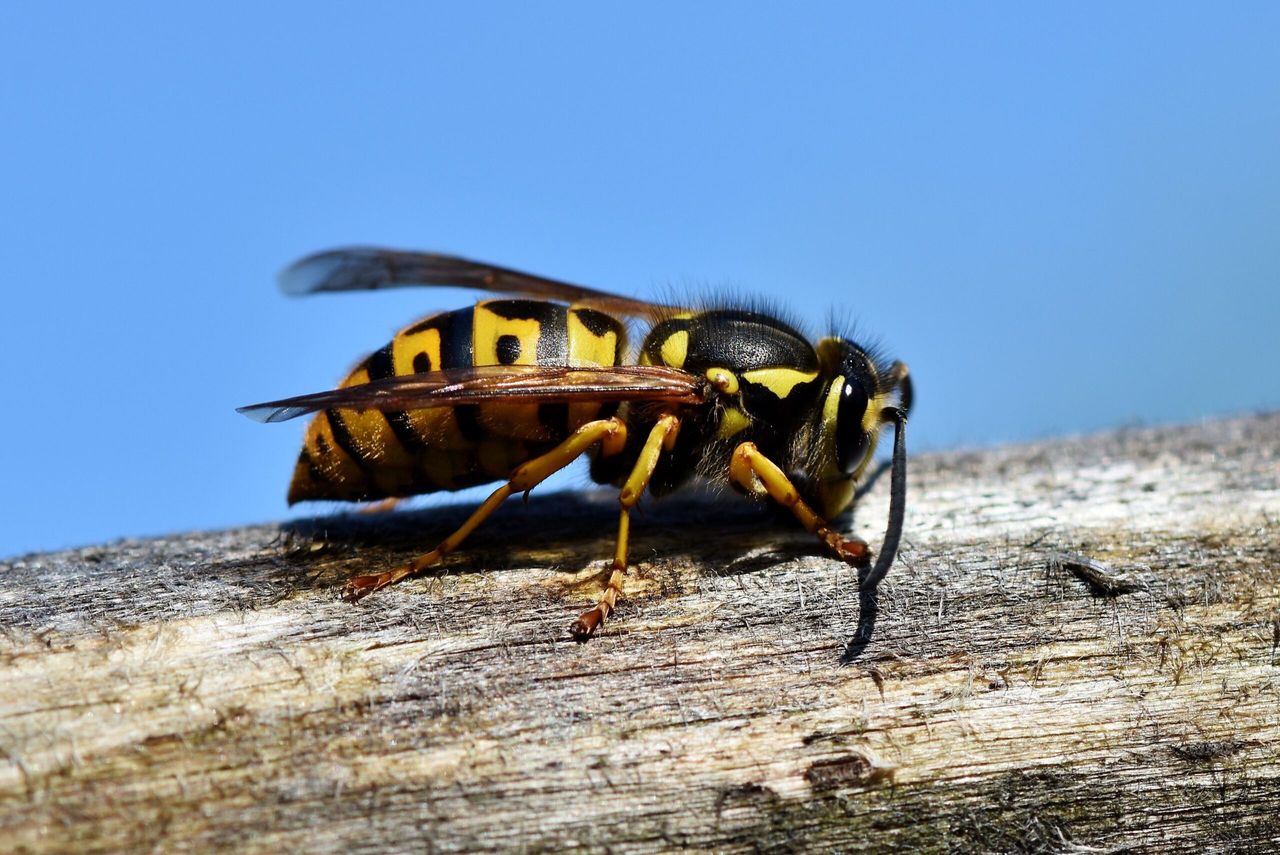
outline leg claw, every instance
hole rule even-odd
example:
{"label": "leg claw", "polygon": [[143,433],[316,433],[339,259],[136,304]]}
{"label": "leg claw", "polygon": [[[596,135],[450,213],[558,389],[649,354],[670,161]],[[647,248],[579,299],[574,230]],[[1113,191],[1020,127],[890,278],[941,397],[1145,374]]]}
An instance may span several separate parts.
{"label": "leg claw", "polygon": [[597,606],[587,611],[576,620],[571,627],[570,631],[576,641],[580,643],[588,640],[603,621],[604,616],[601,609]]}
{"label": "leg claw", "polygon": [[348,580],[343,587],[341,596],[343,600],[354,603],[388,585],[392,579],[392,573],[380,573],[356,576]]}

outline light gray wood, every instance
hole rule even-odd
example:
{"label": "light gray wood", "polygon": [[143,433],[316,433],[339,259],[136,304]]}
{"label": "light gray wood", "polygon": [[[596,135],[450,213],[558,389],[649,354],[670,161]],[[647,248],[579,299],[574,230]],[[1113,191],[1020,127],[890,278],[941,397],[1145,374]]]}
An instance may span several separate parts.
{"label": "light gray wood", "polygon": [[[1180,428],[1140,430],[992,450],[912,455],[905,548],[881,591],[878,614],[856,595],[851,568],[822,556],[808,537],[733,496],[647,502],[632,531],[637,570],[619,611],[592,643],[572,643],[566,627],[595,596],[612,547],[615,501],[605,494],[550,495],[508,505],[437,578],[413,581],[353,606],[336,600],[336,587],[349,573],[387,567],[428,548],[462,518],[465,509],[441,508],[198,533],[17,558],[0,565],[0,849],[29,851],[235,848],[248,851],[718,850],[1269,851],[1280,841],[1280,414]],[[887,477],[860,505],[853,529],[878,544],[887,508]],[[1114,596],[1096,594],[1089,575],[1123,580]]]}

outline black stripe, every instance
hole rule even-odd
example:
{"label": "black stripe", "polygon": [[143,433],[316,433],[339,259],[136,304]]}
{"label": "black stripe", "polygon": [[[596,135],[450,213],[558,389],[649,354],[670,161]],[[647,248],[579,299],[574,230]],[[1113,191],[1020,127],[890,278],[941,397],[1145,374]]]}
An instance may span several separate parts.
{"label": "black stripe", "polygon": [[486,310],[505,320],[534,320],[544,324],[553,322],[557,312],[562,318],[567,308],[555,303],[544,301],[512,299],[486,301],[483,306]]}
{"label": "black stripe", "polygon": [[367,465],[362,453],[356,444],[350,431],[338,410],[334,409],[325,410],[325,416],[328,420],[334,440],[341,449],[351,458],[358,468],[367,473]]}
{"label": "black stripe", "polygon": [[364,366],[368,372],[370,380],[380,380],[394,376],[393,343],[388,343],[387,345],[371,354],[366,361]]}
{"label": "black stripe", "polygon": [[545,303],[543,305],[547,310],[541,320],[536,351],[536,363],[542,365],[562,365],[567,363],[570,356],[567,321],[568,310],[559,304]]}
{"label": "black stripe", "polygon": [[610,332],[621,333],[621,325],[615,318],[596,310],[585,308],[577,308],[572,311],[578,319],[587,330],[595,336],[602,337]]}
{"label": "black stripe", "polygon": [[416,453],[423,451],[430,447],[414,427],[406,411],[385,411],[384,415],[394,435],[407,452]]}
{"label": "black stripe", "polygon": [[662,346],[671,336],[681,331],[688,332],[691,326],[690,319],[676,318],[663,321],[653,327],[647,335],[643,347],[643,351],[653,365],[665,365],[661,354]]}
{"label": "black stripe", "polygon": [[432,329],[438,329],[442,328],[442,319],[451,313],[438,313],[438,314],[430,316],[403,330],[399,335],[404,337],[411,336]]}
{"label": "black stripe", "polygon": [[469,441],[478,443],[488,438],[489,434],[481,425],[479,421],[480,410],[477,404],[466,404],[453,407],[454,416],[463,437]]}
{"label": "black stripe", "polygon": [[567,437],[569,430],[569,405],[563,402],[541,403],[537,412],[539,421],[548,431],[553,438],[557,440]]}
{"label": "black stripe", "polygon": [[[413,453],[422,451],[428,446],[414,428],[407,414],[403,411],[384,411],[383,414],[391,431],[407,452]],[[367,368],[371,380],[378,380],[395,376],[393,353],[393,342],[372,354],[367,361]],[[415,365],[419,356],[424,358],[427,354],[419,354],[415,359]]]}
{"label": "black stripe", "polygon": [[464,368],[473,368],[473,329],[474,307],[447,313],[439,317],[441,337],[440,351],[441,355],[441,369]]}
{"label": "black stripe", "polygon": [[323,483],[328,483],[328,476],[318,467],[305,447],[301,452],[298,459],[298,463],[305,466],[311,480]]}
{"label": "black stripe", "polygon": [[[473,308],[454,311],[441,316],[441,341],[440,345],[441,361],[440,369],[472,368],[474,359],[473,350],[474,312]],[[487,438],[489,434],[479,425],[479,405],[461,405],[453,408],[456,422],[463,437],[472,442],[478,442]]]}

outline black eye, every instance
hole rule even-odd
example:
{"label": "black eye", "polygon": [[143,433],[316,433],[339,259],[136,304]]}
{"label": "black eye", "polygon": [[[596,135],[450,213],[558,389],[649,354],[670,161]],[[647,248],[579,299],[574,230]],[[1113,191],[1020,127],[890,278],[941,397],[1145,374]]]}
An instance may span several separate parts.
{"label": "black eye", "polygon": [[865,390],[859,382],[845,382],[841,394],[837,410],[836,439],[837,465],[844,474],[851,475],[861,462],[867,445],[867,435],[863,428],[863,420],[868,404],[868,397]]}

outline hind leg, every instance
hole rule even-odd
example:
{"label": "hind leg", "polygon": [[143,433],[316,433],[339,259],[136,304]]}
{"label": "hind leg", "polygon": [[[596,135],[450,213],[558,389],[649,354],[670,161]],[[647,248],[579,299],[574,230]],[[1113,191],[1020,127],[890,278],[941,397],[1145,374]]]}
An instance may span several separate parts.
{"label": "hind leg", "polygon": [[344,586],[343,597],[354,602],[381,589],[421,573],[441,560],[455,549],[512,494],[529,491],[552,474],[568,465],[599,441],[605,455],[617,453],[625,446],[626,426],[621,420],[615,417],[586,423],[553,449],[520,465],[514,471],[509,481],[498,488],[477,508],[465,522],[434,549],[411,562],[389,571],[352,577]]}

